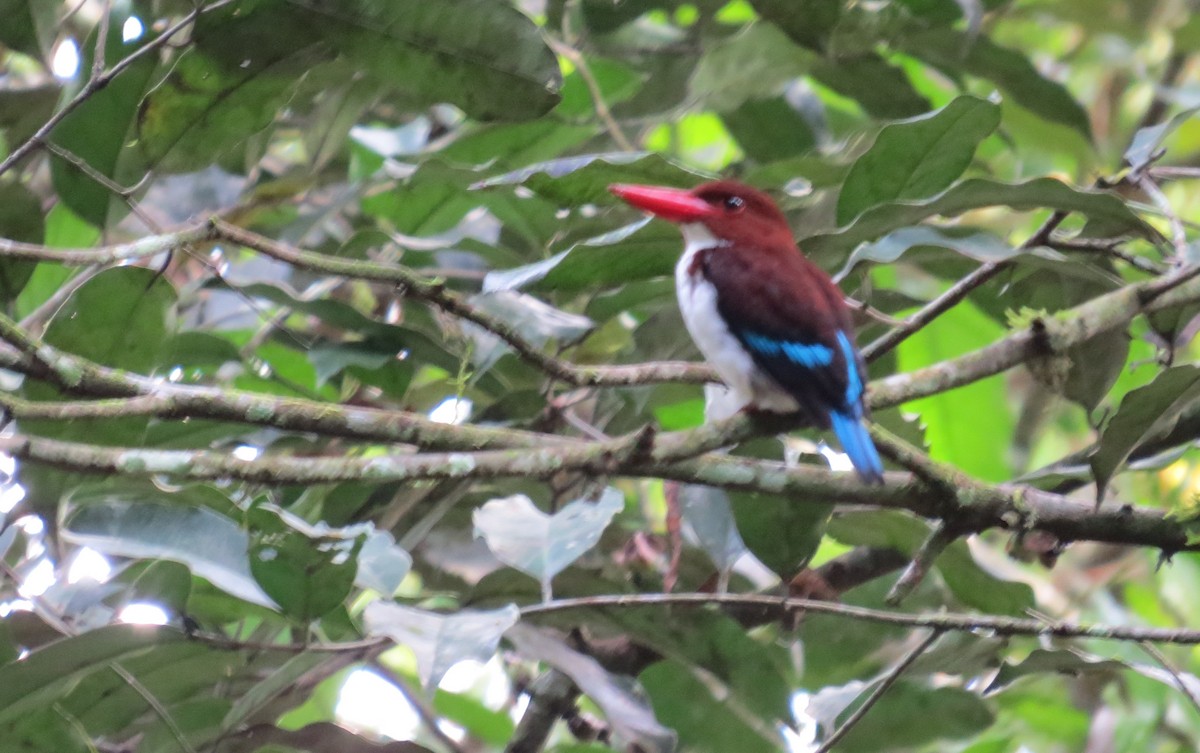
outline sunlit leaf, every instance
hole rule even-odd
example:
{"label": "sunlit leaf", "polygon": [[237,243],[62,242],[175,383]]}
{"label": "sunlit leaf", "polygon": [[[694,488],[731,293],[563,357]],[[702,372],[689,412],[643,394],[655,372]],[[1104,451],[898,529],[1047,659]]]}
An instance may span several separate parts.
{"label": "sunlit leaf", "polygon": [[248,560],[249,536],[233,520],[205,507],[150,502],[115,494],[86,500],[67,520],[62,533],[71,542],[110,555],[140,558],[167,559],[185,564],[196,574],[231,594],[255,604],[273,607],[274,603],[258,585],[251,573]]}
{"label": "sunlit leaf", "polygon": [[489,501],[473,513],[475,536],[484,538],[490,550],[503,562],[540,580],[545,600],[550,599],[550,581],[560,572],[598,542],[601,534],[616,513],[624,508],[624,497],[616,488],[608,487],[595,502],[585,498],[569,503],[556,513],[547,514],[537,509],[528,497],[519,495]]}
{"label": "sunlit leaf", "polygon": [[364,621],[369,634],[385,636],[411,649],[416,657],[421,683],[426,690],[433,690],[451,667],[460,661],[471,659],[484,663],[494,655],[503,633],[515,624],[519,617],[519,609],[514,605],[491,611],[462,610],[451,614],[439,614],[383,601],[375,601],[368,605],[364,613]]}

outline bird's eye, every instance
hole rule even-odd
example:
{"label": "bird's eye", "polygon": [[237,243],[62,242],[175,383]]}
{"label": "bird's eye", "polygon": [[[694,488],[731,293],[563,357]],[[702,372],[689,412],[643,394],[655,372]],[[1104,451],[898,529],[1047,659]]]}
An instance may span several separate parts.
{"label": "bird's eye", "polygon": [[745,208],[745,201],[739,196],[732,195],[725,197],[722,203],[726,211],[733,213],[734,212],[739,212]]}

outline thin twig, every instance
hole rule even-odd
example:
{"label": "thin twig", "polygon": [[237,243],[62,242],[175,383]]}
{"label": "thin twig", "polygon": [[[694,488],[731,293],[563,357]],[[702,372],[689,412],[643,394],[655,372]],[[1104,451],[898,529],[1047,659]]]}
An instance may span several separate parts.
{"label": "thin twig", "polygon": [[186,753],[197,753],[196,749],[192,746],[187,737],[169,711],[153,693],[131,673],[117,662],[109,662],[109,668],[127,683],[151,708],[168,729],[178,746]]}
{"label": "thin twig", "polygon": [[1141,642],[1140,647],[1146,653],[1168,673],[1196,711],[1200,713],[1200,701],[1179,671],[1170,662],[1162,651],[1149,642]]}
{"label": "thin twig", "polygon": [[1144,642],[1189,645],[1200,645],[1200,629],[1146,628],[1123,625],[1095,624],[971,614],[941,613],[914,613],[874,609],[818,600],[790,598],[759,594],[660,593],[653,594],[609,595],[558,599],[545,603],[531,604],[521,608],[522,619],[585,609],[639,608],[689,605],[737,608],[758,608],[782,618],[804,612],[824,614],[850,619],[910,628],[921,628],[944,632],[983,632],[1002,637],[1013,636],[1084,638],[1125,642]]}
{"label": "thin twig", "polygon": [[[959,303],[968,295],[1014,263],[1011,258],[999,261],[986,263],[955,283],[948,289],[917,312],[905,319],[901,326],[890,331],[862,349],[863,358],[870,362],[890,351],[910,336],[927,325],[937,317]],[[1067,216],[1065,211],[1055,211],[1037,231],[1018,248],[1018,252],[1042,245]]]}
{"label": "thin twig", "polygon": [[636,151],[634,144],[629,140],[612,114],[604,99],[602,91],[586,60],[579,50],[548,34],[543,37],[553,51],[573,64],[588,89],[596,113],[613,140],[621,150],[629,152]]}
{"label": "thin twig", "polygon": [[1160,275],[1168,272],[1165,268],[1151,260],[1131,253],[1124,252],[1117,247],[1123,239],[1076,239],[1051,239],[1042,245],[1055,250],[1071,252],[1088,252],[1102,254],[1125,262],[1141,271],[1155,275]]}
{"label": "thin twig", "polygon": [[940,554],[959,537],[941,520],[921,545],[900,577],[886,595],[885,602],[890,606],[897,606],[922,582]]}
{"label": "thin twig", "polygon": [[900,677],[941,635],[942,631],[934,629],[919,644],[906,654],[900,662],[888,672],[870,694],[842,725],[835,730],[814,753],[828,753],[864,718],[866,714],[895,683]]}
{"label": "thin twig", "polygon": [[1135,182],[1150,198],[1166,218],[1171,230],[1171,237],[1177,263],[1187,258],[1187,247],[1188,243],[1184,226],[1182,221],[1171,205],[1169,200],[1156,183],[1149,175],[1143,173],[1134,177]]}

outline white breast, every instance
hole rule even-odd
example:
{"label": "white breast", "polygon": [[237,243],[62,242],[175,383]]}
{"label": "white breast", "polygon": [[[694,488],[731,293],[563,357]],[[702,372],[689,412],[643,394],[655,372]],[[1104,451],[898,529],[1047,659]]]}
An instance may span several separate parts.
{"label": "white breast", "polygon": [[717,291],[698,269],[692,274],[693,263],[697,254],[704,250],[723,246],[725,242],[715,237],[701,223],[682,224],[686,250],[676,266],[676,284],[678,301],[686,328],[701,352],[733,392],[734,400],[725,404],[737,406],[727,413],[752,403],[758,409],[785,412],[795,411],[799,405],[769,377],[760,371],[749,354],[733,335],[717,310]]}

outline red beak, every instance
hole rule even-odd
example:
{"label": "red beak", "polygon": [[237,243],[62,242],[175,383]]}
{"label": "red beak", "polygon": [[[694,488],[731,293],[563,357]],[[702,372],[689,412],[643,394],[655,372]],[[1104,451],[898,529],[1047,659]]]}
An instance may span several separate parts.
{"label": "red beak", "polygon": [[672,222],[681,223],[695,222],[711,215],[714,211],[712,206],[705,201],[684,190],[662,187],[625,184],[614,184],[609,186],[610,192],[633,206]]}

